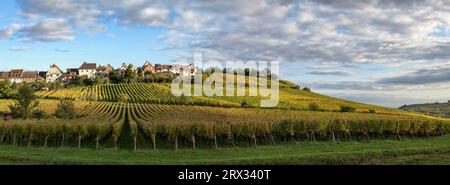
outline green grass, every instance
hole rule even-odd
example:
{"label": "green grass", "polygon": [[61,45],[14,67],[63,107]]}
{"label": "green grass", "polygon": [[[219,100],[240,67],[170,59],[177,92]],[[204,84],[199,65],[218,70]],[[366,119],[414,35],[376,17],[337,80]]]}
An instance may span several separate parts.
{"label": "green grass", "polygon": [[270,164],[450,164],[450,134],[442,136],[428,139],[423,138],[421,139],[411,138],[400,141],[392,140],[373,140],[369,142],[339,142],[335,143],[327,142],[306,142],[298,144],[284,144],[273,146],[260,146],[256,148],[224,148],[219,150],[209,149],[201,149],[197,150],[183,149],[176,151],[165,149],[155,151],[146,149],[137,151],[106,149],[102,149],[48,148],[38,148],[15,147],[4,145],[0,145],[0,164],[122,164],[131,164],[135,165],[150,164]]}

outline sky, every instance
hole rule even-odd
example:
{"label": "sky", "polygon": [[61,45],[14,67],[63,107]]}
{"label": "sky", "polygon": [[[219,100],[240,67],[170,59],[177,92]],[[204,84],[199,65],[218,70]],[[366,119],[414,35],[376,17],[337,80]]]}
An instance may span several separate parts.
{"label": "sky", "polygon": [[58,64],[62,69],[80,66],[83,61],[110,64],[117,67],[123,62],[141,65],[147,60],[153,63],[192,63],[193,53],[202,53],[205,61],[250,60],[277,60],[281,62],[280,70],[281,78],[289,80],[323,94],[382,106],[397,107],[406,104],[450,101],[450,1],[425,0],[363,0],[359,1],[341,0],[337,1],[325,0],[250,0],[246,1],[234,0],[225,1],[215,0],[206,1],[106,0],[2,0],[0,7],[0,70],[23,68],[29,70],[47,70],[52,63]]}

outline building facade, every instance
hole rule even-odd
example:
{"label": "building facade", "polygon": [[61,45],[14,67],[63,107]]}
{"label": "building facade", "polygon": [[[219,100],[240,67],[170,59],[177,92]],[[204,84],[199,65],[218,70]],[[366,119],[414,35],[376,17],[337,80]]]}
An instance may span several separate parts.
{"label": "building facade", "polygon": [[156,74],[156,70],[155,68],[150,62],[146,61],[142,67],[142,69],[141,67],[142,73],[143,75],[150,74]]}
{"label": "building facade", "polygon": [[96,63],[88,63],[84,62],[79,68],[78,70],[78,74],[81,78],[81,76],[85,76],[90,79],[95,79],[96,75],[96,71],[97,67]]}
{"label": "building facade", "polygon": [[96,68],[96,76],[103,78],[105,78],[109,76],[110,72],[111,72],[115,69],[110,65],[108,64],[104,66],[100,66]]}
{"label": "building facade", "polygon": [[54,65],[51,65],[49,70],[47,71],[46,76],[46,82],[60,82],[62,81],[61,78],[63,74],[63,72],[56,64],[52,64]]}

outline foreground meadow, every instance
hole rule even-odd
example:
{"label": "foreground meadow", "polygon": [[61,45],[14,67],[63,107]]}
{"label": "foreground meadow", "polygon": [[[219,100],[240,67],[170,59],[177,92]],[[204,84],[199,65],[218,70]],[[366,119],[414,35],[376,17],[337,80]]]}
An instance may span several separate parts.
{"label": "foreground meadow", "polygon": [[372,140],[369,142],[355,142],[355,141],[331,143],[332,142],[304,142],[297,144],[285,144],[273,146],[263,146],[256,148],[243,147],[229,148],[220,148],[219,150],[203,149],[191,150],[193,149],[182,149],[175,151],[168,149],[160,149],[155,151],[148,149],[138,149],[137,151],[123,150],[116,150],[109,148],[102,149],[84,148],[80,149],[70,148],[49,148],[35,147],[29,148],[0,145],[0,164],[59,164],[81,165],[88,164],[92,165],[107,164],[116,164],[120,165],[137,164],[141,165],[146,164],[156,165],[165,164],[227,164],[286,164],[290,165],[299,164],[450,164],[450,135],[445,135],[428,139],[405,139],[401,141],[393,140]]}

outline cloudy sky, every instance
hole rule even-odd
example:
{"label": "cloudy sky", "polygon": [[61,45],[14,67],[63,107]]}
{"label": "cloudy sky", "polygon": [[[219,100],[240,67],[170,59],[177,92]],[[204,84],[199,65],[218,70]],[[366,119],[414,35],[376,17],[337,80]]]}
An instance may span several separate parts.
{"label": "cloudy sky", "polygon": [[190,60],[194,52],[202,52],[207,60],[279,60],[282,65],[280,69],[282,77],[328,95],[380,105],[395,107],[405,104],[425,102],[446,101],[450,99],[450,1],[379,0],[355,1],[344,0],[334,1],[323,0],[311,1],[279,0],[192,1],[114,0],[3,0],[0,6],[0,70],[8,70],[14,68],[45,70],[54,62],[63,68],[79,66],[82,61],[88,61],[117,66],[123,62],[130,62],[141,65],[146,59],[156,63],[176,63]]}

